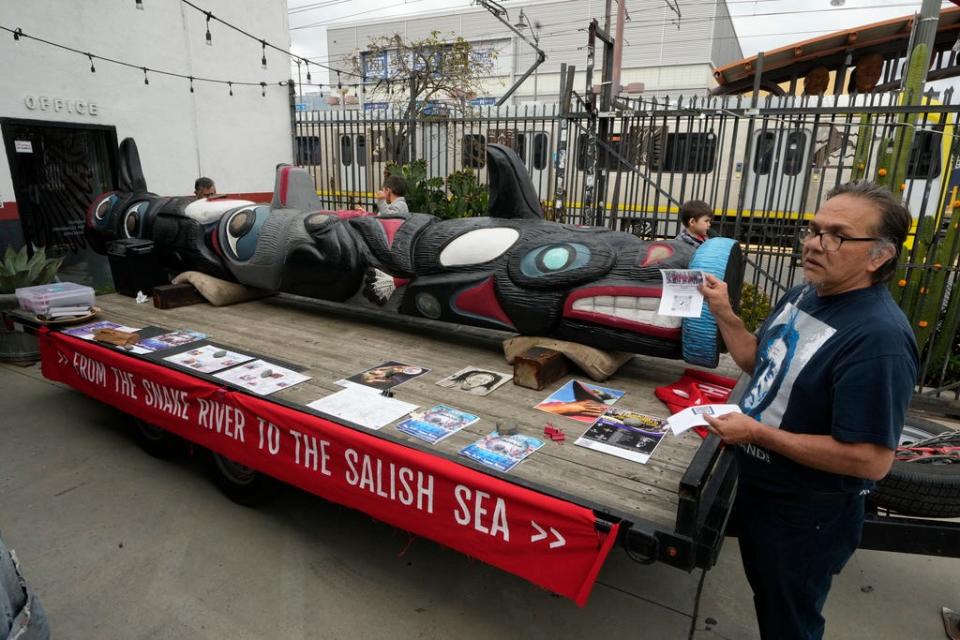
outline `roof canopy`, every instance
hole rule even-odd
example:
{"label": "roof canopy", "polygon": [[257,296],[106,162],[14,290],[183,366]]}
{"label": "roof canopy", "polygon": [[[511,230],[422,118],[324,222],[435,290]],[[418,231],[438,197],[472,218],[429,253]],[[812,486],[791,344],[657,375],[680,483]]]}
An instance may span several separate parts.
{"label": "roof canopy", "polygon": [[[916,16],[908,15],[903,17],[870,24],[802,41],[764,53],[761,74],[761,88],[779,95],[785,93],[780,84],[789,83],[794,87],[797,79],[820,67],[837,72],[842,79],[848,69],[872,54],[874,59],[883,61],[883,69],[878,83],[869,90],[880,91],[899,88],[899,65],[895,63],[905,56]],[[952,77],[960,75],[957,57],[951,50],[960,32],[960,7],[952,7],[941,11],[932,58],[932,70],[928,76],[930,80]],[[713,94],[734,94],[753,90],[755,72],[758,65],[759,54],[715,69],[714,76],[720,86],[713,90]],[[960,0],[953,0],[956,5]]]}

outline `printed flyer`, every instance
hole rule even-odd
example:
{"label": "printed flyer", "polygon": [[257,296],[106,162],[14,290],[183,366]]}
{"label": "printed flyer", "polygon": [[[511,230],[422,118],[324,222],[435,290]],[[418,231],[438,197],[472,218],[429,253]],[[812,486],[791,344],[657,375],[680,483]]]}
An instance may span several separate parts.
{"label": "printed flyer", "polygon": [[640,463],[646,463],[664,436],[668,427],[665,419],[620,408],[611,408],[603,415],[581,436],[576,440],[574,444]]}
{"label": "printed flyer", "polygon": [[397,429],[403,432],[434,444],[479,420],[478,416],[464,412],[444,404],[439,404],[422,413],[415,413],[408,419],[397,425]]}
{"label": "printed flyer", "polygon": [[535,438],[518,434],[507,436],[502,436],[495,431],[460,450],[459,454],[486,465],[504,472],[509,471],[524,459],[543,446],[544,442]]}

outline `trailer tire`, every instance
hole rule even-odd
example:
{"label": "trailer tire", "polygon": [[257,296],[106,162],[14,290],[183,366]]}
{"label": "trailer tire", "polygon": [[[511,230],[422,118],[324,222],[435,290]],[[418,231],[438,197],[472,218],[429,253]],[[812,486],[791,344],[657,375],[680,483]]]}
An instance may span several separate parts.
{"label": "trailer tire", "polygon": [[266,502],[276,494],[279,484],[276,480],[262,473],[238,463],[216,452],[210,451],[208,468],[215,484],[222,493],[233,502],[241,505],[250,507],[257,506]]}
{"label": "trailer tire", "polygon": [[146,422],[133,416],[134,426],[134,439],[145,452],[154,457],[161,459],[171,459],[183,449],[183,440],[176,435]]}
{"label": "trailer tire", "polygon": [[[947,518],[960,517],[960,463],[930,463],[895,461],[888,475],[878,483],[868,498],[869,505],[885,508],[905,516]],[[908,415],[900,445],[914,442],[925,437],[954,431],[952,427]]]}
{"label": "trailer tire", "polygon": [[[738,310],[743,273],[743,261],[739,245],[733,238],[710,238],[698,248],[690,262],[688,269],[704,271],[726,282],[734,310]],[[691,364],[713,368],[719,364],[719,353],[725,349],[714,317],[704,301],[701,316],[696,318],[682,318],[682,348],[684,361]]]}

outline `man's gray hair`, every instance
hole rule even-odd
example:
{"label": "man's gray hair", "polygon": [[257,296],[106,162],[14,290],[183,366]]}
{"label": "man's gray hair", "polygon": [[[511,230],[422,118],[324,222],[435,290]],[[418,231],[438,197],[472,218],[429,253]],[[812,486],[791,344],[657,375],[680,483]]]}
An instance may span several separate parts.
{"label": "man's gray hair", "polygon": [[880,222],[872,231],[871,235],[880,238],[871,253],[872,257],[880,257],[888,247],[893,250],[893,254],[873,275],[874,284],[889,280],[896,270],[897,261],[910,229],[912,220],[909,210],[886,188],[865,180],[859,180],[842,184],[832,189],[827,196],[827,200],[840,195],[847,195],[867,200],[875,206],[880,214]]}

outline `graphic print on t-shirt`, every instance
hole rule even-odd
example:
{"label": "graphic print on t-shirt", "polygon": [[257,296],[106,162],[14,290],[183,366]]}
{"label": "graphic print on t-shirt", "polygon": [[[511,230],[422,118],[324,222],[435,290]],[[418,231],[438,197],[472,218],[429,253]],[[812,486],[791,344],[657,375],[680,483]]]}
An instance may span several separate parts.
{"label": "graphic print on t-shirt", "polygon": [[789,400],[793,385],[801,371],[828,339],[836,333],[835,329],[798,308],[792,303],[788,303],[765,332],[753,378],[749,387],[740,404],[746,414],[767,425],[779,428]]}

